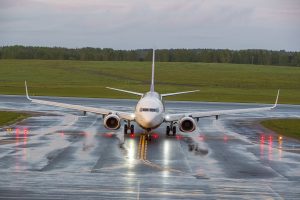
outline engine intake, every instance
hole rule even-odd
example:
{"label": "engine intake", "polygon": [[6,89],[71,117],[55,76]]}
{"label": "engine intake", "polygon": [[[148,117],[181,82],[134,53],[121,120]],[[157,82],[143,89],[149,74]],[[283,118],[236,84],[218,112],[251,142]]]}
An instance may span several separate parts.
{"label": "engine intake", "polygon": [[107,129],[111,130],[115,130],[119,129],[121,125],[120,120],[120,119],[117,115],[113,114],[108,114],[110,115],[105,116],[104,121],[104,125]]}
{"label": "engine intake", "polygon": [[194,119],[190,117],[183,117],[179,122],[179,129],[183,132],[191,132],[195,130],[196,128],[196,123]]}

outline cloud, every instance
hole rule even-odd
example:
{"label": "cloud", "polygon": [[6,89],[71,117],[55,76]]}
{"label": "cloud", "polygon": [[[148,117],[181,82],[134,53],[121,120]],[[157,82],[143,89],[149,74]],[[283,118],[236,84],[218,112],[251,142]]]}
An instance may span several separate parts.
{"label": "cloud", "polygon": [[[0,45],[20,43],[20,44],[60,46],[74,47],[89,46],[123,48],[147,48],[157,44],[163,48],[181,47],[188,48],[251,48],[300,49],[299,40],[300,30],[299,26],[300,12],[300,4],[298,0],[267,0],[263,1],[257,0],[248,1],[240,0],[152,0],[84,0],[13,0],[0,0],[0,36],[2,40]],[[281,41],[275,45],[273,41]]]}

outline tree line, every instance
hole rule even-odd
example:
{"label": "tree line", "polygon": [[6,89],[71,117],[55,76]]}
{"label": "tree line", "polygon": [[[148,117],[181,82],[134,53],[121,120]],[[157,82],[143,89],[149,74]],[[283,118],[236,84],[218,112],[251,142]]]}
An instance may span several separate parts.
{"label": "tree line", "polygon": [[[277,51],[258,49],[239,50],[219,49],[160,49],[156,51],[156,61],[165,62],[196,62],[219,63],[251,64],[266,65],[300,66],[300,52],[294,52],[281,50]],[[22,46],[17,45],[15,46],[6,46],[0,47],[0,59],[34,59],[57,60],[71,60],[94,61],[151,61],[152,57],[152,49],[123,50],[116,50],[109,48],[92,48],[88,47],[84,48],[72,48],[50,47],[44,47]]]}

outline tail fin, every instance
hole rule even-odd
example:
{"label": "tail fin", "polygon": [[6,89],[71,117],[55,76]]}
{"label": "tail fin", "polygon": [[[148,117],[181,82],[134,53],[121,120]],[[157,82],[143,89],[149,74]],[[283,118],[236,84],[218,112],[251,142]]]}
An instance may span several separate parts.
{"label": "tail fin", "polygon": [[154,92],[155,91],[154,86],[154,80],[155,66],[155,49],[153,49],[152,65],[152,77],[151,81],[150,92]]}

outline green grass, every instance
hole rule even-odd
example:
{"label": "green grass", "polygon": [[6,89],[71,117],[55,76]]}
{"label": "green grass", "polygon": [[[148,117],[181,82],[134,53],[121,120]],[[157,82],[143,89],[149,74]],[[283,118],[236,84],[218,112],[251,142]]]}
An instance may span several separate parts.
{"label": "green grass", "polygon": [[262,125],[278,133],[279,134],[290,137],[298,139],[300,139],[300,119],[277,119],[273,120],[266,120],[261,122]]}
{"label": "green grass", "polygon": [[29,117],[29,114],[24,113],[12,112],[4,111],[0,111],[0,126],[12,124],[16,122],[26,118]]}
{"label": "green grass", "polygon": [[[283,103],[300,104],[300,67],[268,66],[237,64],[195,63],[181,63],[158,62],[156,65],[156,90],[161,93],[165,93],[188,90],[200,89],[200,92],[191,94],[180,95],[168,98],[168,100],[214,101],[225,102],[245,102],[274,103],[278,87],[281,89],[279,103]],[[116,87],[141,92],[145,92],[149,90],[151,71],[151,62],[109,62],[85,61],[42,60],[0,60],[0,94],[24,94],[24,80],[27,80],[30,94],[35,95],[62,96],[89,97],[116,98],[137,98],[134,96],[105,89],[105,86]]]}

